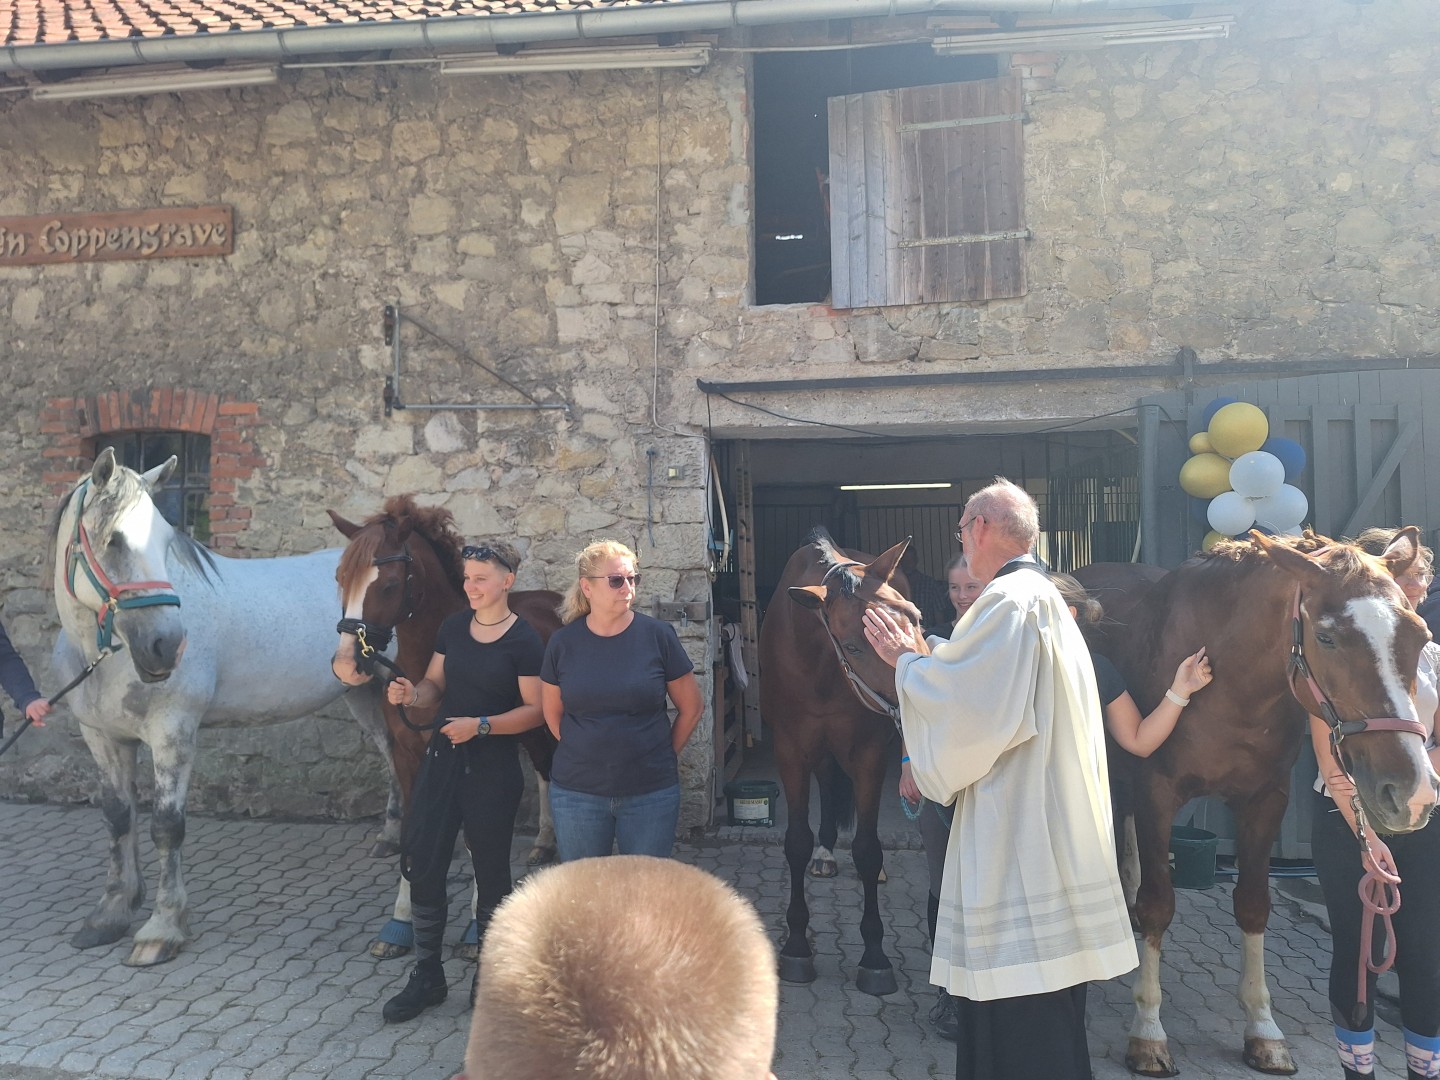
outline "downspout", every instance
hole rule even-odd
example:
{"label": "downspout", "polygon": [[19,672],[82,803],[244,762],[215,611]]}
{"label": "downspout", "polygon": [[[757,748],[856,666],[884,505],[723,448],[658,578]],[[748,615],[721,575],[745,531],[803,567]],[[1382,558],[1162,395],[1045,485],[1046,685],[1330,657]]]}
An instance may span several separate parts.
{"label": "downspout", "polygon": [[719,31],[802,21],[966,12],[1056,14],[1187,6],[1192,0],[1158,0],[1138,4],[1131,0],[673,0],[649,5],[569,12],[454,17],[254,31],[236,31],[175,37],[117,39],[112,41],[9,46],[0,51],[0,73],[222,60],[275,63],[313,55],[391,50],[416,50],[435,53],[472,50],[500,46],[591,40],[627,36]]}

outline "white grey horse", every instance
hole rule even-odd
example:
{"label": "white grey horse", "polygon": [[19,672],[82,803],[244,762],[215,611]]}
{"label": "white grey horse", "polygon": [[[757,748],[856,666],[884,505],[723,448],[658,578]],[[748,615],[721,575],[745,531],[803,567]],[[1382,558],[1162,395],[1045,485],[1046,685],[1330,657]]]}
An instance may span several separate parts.
{"label": "white grey horse", "polygon": [[[171,474],[176,458],[142,475],[118,464],[108,447],[62,503],[54,523],[55,593],[62,629],[54,650],[53,675],[66,682],[107,649],[123,647],[125,652],[99,665],[68,698],[101,773],[101,805],[111,836],[109,872],[102,896],[71,943],[83,949],[122,939],[146,895],[138,860],[136,765],[141,742],[152,753],[155,783],[151,833],[162,867],[152,915],[137,932],[127,965],[146,966],[172,960],[188,937],[188,902],[181,859],[187,793],[197,748],[197,730],[204,724],[238,724],[299,718],[344,695],[353,715],[389,759],[379,697],[371,686],[347,690],[328,671],[337,598],[334,576],[341,548],[284,558],[232,559],[215,555],[164,520],[149,492]],[[397,786],[392,782],[393,822],[398,825]]]}

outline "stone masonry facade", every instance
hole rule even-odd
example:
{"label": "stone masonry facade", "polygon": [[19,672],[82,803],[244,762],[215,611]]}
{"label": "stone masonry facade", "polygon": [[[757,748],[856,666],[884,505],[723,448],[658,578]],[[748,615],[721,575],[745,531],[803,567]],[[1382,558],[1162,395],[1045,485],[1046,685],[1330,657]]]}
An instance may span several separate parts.
{"label": "stone masonry facade", "polygon": [[[194,423],[176,400],[213,402],[212,510],[226,554],[259,558],[338,543],[324,509],[362,518],[400,491],[452,509],[467,537],[507,537],[524,551],[519,587],[565,588],[583,542],[610,535],[637,548],[646,577],[644,602],[706,600],[706,425],[717,438],[772,437],[818,431],[699,392],[694,382],[1161,364],[1189,345],[1204,362],[1440,353],[1440,281],[1435,268],[1433,205],[1440,196],[1440,32],[1425,0],[1319,4],[1280,0],[1240,12],[1230,39],[1009,58],[1026,86],[1025,167],[1029,292],[1017,300],[835,311],[823,305],[757,307],[750,303],[752,200],[746,59],[726,51],[704,72],[610,72],[440,80],[427,66],[288,70],[278,86],[66,104],[0,96],[1,215],[226,204],[235,207],[235,253],[219,258],[0,268],[1,344],[13,421],[0,427],[0,596],[11,635],[43,680],[55,625],[42,542],[56,489],[84,467],[88,439],[108,424]],[[356,732],[331,716],[203,737],[196,805],[254,813],[353,813],[379,808],[381,769]],[[778,413],[920,433],[1067,420],[1123,410],[1164,382],[1122,379],[749,396]],[[87,798],[94,775],[71,718],[64,715],[0,762],[0,794],[63,800]],[[381,309],[390,302],[434,332],[400,321],[401,400],[414,406],[523,403],[482,367],[567,410],[384,409],[382,387],[396,360],[382,338]],[[705,821],[712,764],[708,716],[683,760],[687,825]],[[704,624],[679,626],[708,692],[712,639]]]}

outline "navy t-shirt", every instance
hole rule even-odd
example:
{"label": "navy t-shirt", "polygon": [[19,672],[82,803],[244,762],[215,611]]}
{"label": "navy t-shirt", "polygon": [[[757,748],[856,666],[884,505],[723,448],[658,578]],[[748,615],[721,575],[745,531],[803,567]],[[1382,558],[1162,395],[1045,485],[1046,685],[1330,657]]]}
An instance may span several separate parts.
{"label": "navy t-shirt", "polygon": [[1103,709],[1129,690],[1122,676],[1110,661],[1103,655],[1092,652],[1091,656],[1095,672],[1099,697]]}
{"label": "navy t-shirt", "polygon": [[647,794],[678,784],[678,769],[667,706],[666,685],[694,669],[672,626],[636,611],[628,628],[613,637],[596,636],[581,617],[557,630],[548,642],[541,671],[542,681],[559,687],[563,703],[559,745],[554,756],[551,779],[563,787],[587,794],[610,797]]}
{"label": "navy t-shirt", "polygon": [[[521,676],[539,676],[545,647],[537,631],[519,616],[498,640],[488,644],[475,641],[469,629],[473,613],[466,608],[444,620],[437,635],[435,651],[444,656],[445,687],[439,714],[447,719],[459,716],[491,716],[509,711],[524,704],[517,681]],[[461,745],[472,747],[472,753],[479,752],[482,745],[506,746],[513,752],[516,736],[493,735],[483,739],[472,739]]]}

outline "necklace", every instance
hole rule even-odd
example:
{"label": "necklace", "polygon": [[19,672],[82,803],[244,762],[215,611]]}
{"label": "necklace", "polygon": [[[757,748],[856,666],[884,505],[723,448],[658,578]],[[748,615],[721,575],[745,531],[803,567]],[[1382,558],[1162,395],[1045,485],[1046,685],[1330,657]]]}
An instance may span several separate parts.
{"label": "necklace", "polygon": [[486,627],[492,627],[500,625],[508,621],[513,616],[513,612],[508,612],[502,619],[495,622],[484,622],[478,619],[478,613],[471,617],[477,626]]}

